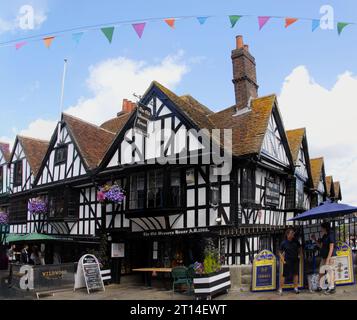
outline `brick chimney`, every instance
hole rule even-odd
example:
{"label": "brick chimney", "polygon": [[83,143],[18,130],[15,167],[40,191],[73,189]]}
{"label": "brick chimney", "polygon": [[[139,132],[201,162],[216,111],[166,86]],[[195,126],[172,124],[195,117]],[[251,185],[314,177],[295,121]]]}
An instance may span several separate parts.
{"label": "brick chimney", "polygon": [[235,89],[235,94],[237,109],[239,110],[244,108],[248,106],[249,98],[258,98],[258,89],[259,87],[257,83],[256,66],[255,58],[250,54],[249,50],[249,46],[244,44],[243,37],[239,35],[236,38],[236,49],[232,51],[233,73],[234,78],[233,82]]}
{"label": "brick chimney", "polygon": [[133,102],[127,99],[124,99],[123,102],[122,107],[122,111],[118,113],[117,117],[118,116],[119,116],[125,113],[129,113],[133,111],[136,107],[136,103]]}

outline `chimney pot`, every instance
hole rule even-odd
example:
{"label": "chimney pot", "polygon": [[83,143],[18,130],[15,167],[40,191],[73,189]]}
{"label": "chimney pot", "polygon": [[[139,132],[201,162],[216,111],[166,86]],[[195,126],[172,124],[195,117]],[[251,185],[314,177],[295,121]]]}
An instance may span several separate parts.
{"label": "chimney pot", "polygon": [[127,99],[124,99],[123,102],[122,112],[126,113],[130,113],[131,112],[135,109],[136,105],[136,104]]}
{"label": "chimney pot", "polygon": [[239,49],[243,48],[244,47],[243,36],[240,35],[236,37],[236,48]]}

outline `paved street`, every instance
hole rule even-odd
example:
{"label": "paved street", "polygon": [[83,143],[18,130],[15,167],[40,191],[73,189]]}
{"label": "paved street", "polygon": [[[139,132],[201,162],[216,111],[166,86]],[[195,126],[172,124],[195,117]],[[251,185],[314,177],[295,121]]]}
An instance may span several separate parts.
{"label": "paved street", "polygon": [[[134,300],[138,301],[143,300],[194,300],[194,297],[183,293],[178,293],[172,294],[172,291],[167,291],[155,288],[151,289],[145,289],[142,285],[129,283],[130,284],[114,285],[106,286],[106,291],[93,293],[88,295],[86,290],[79,290],[75,292],[71,290],[60,292],[56,292],[53,296],[41,297],[42,300]],[[247,291],[242,292],[234,289],[230,290],[229,294],[217,297],[215,300],[357,300],[357,285],[338,287],[335,295],[326,295],[322,293],[311,293],[305,290],[301,294],[297,295],[292,292],[284,292],[283,296],[279,296],[276,292],[272,292],[254,293]],[[5,281],[6,271],[0,274],[1,281],[0,286],[0,300],[11,300],[15,299],[28,300],[32,300],[37,299],[35,294],[13,289],[9,289]]]}

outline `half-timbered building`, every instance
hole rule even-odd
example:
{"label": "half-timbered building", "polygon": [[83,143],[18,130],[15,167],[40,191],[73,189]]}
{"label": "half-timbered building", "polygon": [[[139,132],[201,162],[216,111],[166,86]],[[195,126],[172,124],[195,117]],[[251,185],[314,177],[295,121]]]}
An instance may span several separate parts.
{"label": "half-timbered building", "polygon": [[337,202],[340,201],[342,201],[342,197],[341,186],[339,181],[335,181],[337,182],[334,182],[334,193],[335,191],[334,195],[333,200]]}
{"label": "half-timbered building", "polygon": [[310,164],[310,160],[306,133],[306,129],[303,128],[287,131],[287,135],[291,152],[293,158],[295,170],[294,175],[290,180],[288,185],[287,208],[292,209],[289,219],[302,212],[309,210],[311,205],[311,191],[313,188],[313,183]]}
{"label": "half-timbered building", "polygon": [[324,160],[321,156],[321,158],[311,159],[310,162],[311,169],[313,182],[313,193],[311,201],[311,207],[315,207],[326,201],[327,197],[326,177],[325,170]]}
{"label": "half-timbered building", "polygon": [[334,181],[332,176],[326,176],[326,193],[327,199],[331,200],[333,201],[335,197]]}
{"label": "half-timbered building", "polygon": [[8,208],[9,192],[9,169],[10,153],[10,149],[9,144],[0,142],[0,212],[7,212]]}
{"label": "half-timbered building", "polygon": [[39,170],[41,162],[48,148],[48,143],[49,142],[22,136],[17,136],[14,144],[9,163],[9,185],[10,199],[9,204],[10,232],[22,234],[29,232],[28,225],[28,203],[32,191],[34,180]]}

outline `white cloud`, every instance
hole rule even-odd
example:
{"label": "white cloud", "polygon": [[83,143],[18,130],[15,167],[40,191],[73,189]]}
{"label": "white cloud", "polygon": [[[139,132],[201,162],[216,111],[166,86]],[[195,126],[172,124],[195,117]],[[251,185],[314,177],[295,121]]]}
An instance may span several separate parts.
{"label": "white cloud", "polygon": [[[121,111],[123,99],[133,99],[133,93],[143,95],[153,80],[156,80],[173,90],[180,82],[182,78],[189,70],[188,66],[183,60],[183,52],[179,51],[177,54],[168,56],[156,64],[149,64],[143,61],[137,61],[123,57],[106,60],[95,65],[89,68],[89,76],[86,82],[88,87],[93,94],[92,98],[82,97],[78,100],[77,104],[68,108],[65,112],[98,125],[111,118],[115,117],[118,112]],[[50,140],[57,122],[52,120],[38,119],[33,122],[24,130],[13,130],[15,135],[18,134],[37,138]],[[13,143],[13,139],[4,136],[0,141],[9,142]],[[40,85],[36,82],[32,89],[37,90]]]}
{"label": "white cloud", "polygon": [[90,67],[90,74],[87,80],[87,86],[93,94],[92,98],[81,97],[75,106],[71,106],[66,112],[83,119],[94,123],[99,124],[113,117],[121,110],[123,98],[134,99],[133,94],[135,93],[140,95],[144,94],[152,81],[157,80],[167,87],[172,89],[180,82],[182,78],[188,71],[188,67],[182,60],[183,53],[181,50],[178,54],[167,57],[157,64],[150,65],[143,61],[137,61],[122,57],[106,60],[94,66]]}
{"label": "white cloud", "polygon": [[324,88],[314,80],[305,66],[299,66],[293,70],[291,74],[285,79],[279,99],[279,103],[286,128],[291,129],[303,127],[307,128],[310,156],[314,157],[325,156],[326,175],[333,175],[335,180],[341,181],[341,186],[345,203],[346,202],[357,204],[357,136],[353,130],[356,126],[357,112],[357,77],[349,72],[344,73],[338,77],[336,82],[331,89]]}

